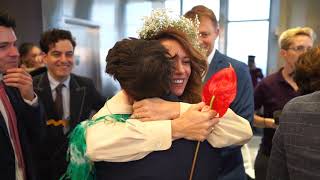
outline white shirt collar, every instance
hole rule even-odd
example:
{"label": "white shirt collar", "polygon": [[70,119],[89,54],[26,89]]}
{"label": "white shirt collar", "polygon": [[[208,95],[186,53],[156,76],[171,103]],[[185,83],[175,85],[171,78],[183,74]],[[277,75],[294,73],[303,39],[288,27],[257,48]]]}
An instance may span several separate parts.
{"label": "white shirt collar", "polygon": [[216,50],[214,47],[211,53],[210,53],[207,60],[208,60],[208,64],[209,66],[211,62],[212,62],[214,54],[215,54]]}
{"label": "white shirt collar", "polygon": [[53,90],[61,83],[63,83],[66,88],[69,88],[70,76],[70,74],[68,77],[65,81],[61,82],[60,82],[56,80],[51,76],[49,72],[47,72],[50,85],[51,90]]}

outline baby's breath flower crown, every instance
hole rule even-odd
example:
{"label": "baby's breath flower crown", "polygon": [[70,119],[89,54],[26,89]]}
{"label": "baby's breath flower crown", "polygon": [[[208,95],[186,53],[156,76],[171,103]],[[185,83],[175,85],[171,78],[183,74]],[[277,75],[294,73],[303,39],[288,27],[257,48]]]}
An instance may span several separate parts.
{"label": "baby's breath flower crown", "polygon": [[198,29],[200,23],[197,17],[194,21],[193,21],[183,16],[170,16],[171,15],[169,11],[165,9],[157,9],[152,11],[151,15],[143,18],[144,22],[144,23],[142,27],[138,32],[140,38],[143,39],[151,39],[156,36],[161,32],[166,30],[170,28],[175,29],[181,31],[186,34],[194,48],[198,50],[201,54],[206,54],[204,49],[200,46],[199,37],[199,33]]}

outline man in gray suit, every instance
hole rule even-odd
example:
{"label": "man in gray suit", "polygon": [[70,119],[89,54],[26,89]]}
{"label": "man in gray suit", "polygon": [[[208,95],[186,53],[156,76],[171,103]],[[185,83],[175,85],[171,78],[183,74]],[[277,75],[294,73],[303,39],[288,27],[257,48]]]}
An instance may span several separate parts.
{"label": "man in gray suit", "polygon": [[296,64],[296,68],[294,78],[302,94],[308,94],[293,99],[286,104],[282,112],[280,120],[280,125],[275,134],[273,140],[271,155],[269,161],[269,165],[267,179],[270,180],[305,180],[303,179],[312,180],[320,179],[320,110],[320,48],[314,48],[300,56]]}

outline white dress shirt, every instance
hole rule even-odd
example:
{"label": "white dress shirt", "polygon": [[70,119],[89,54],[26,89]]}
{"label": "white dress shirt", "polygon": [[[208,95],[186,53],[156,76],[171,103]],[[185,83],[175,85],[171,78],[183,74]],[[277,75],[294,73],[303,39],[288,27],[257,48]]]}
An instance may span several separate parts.
{"label": "white dress shirt", "polygon": [[215,47],[210,54],[207,59],[208,63],[209,66],[212,61],[214,56],[214,55],[216,51]]}
{"label": "white dress shirt", "polygon": [[[56,88],[60,83],[64,84],[63,88],[62,89],[62,96],[63,114],[62,119],[66,120],[70,120],[70,75],[65,81],[61,82],[60,82],[56,80],[51,76],[49,72],[46,73],[48,73],[48,77],[50,85],[53,100],[55,101],[56,97]],[[64,129],[64,133],[66,133],[69,129],[69,127],[65,127]]]}
{"label": "white dress shirt", "polygon": [[[150,153],[154,151],[160,151],[170,149],[173,140],[171,133],[171,120],[163,120],[142,122],[136,119],[128,119],[125,123],[108,121],[105,122],[101,121],[94,125],[88,127],[86,132],[87,156],[93,161],[125,162],[142,159]],[[215,125],[214,129],[207,139],[210,144],[214,147],[225,147],[236,144],[245,144],[252,136],[252,131],[249,122],[243,118],[237,115],[230,109],[228,109],[227,113],[221,118],[219,123]],[[132,105],[129,104],[128,98],[123,91],[120,91],[104,105],[93,118],[94,119],[110,114],[132,114]],[[180,103],[180,114],[187,110],[192,104]]]}

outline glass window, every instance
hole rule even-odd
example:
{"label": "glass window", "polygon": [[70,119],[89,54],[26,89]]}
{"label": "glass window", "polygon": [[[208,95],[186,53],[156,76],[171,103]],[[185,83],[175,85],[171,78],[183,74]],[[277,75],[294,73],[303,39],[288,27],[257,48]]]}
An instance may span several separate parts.
{"label": "glass window", "polygon": [[269,25],[269,21],[246,21],[242,22],[230,22],[228,25],[227,51],[227,55],[231,57],[244,62],[247,63],[248,55],[252,55],[256,56],[255,60],[256,66],[262,69],[264,74],[266,74],[268,50],[268,39]]}
{"label": "glass window", "polygon": [[166,8],[171,11],[176,12],[174,13],[179,14],[181,13],[180,10],[181,3],[180,5],[180,0],[166,0],[165,3],[165,8]]}
{"label": "glass window", "polygon": [[229,0],[228,15],[228,20],[231,21],[251,20],[255,20],[264,19],[264,20],[269,19],[270,4],[270,0]]}
{"label": "glass window", "polygon": [[152,2],[148,1],[143,1],[139,2],[128,2],[126,5],[125,13],[126,11],[125,18],[126,22],[125,24],[126,26],[125,37],[138,37],[137,31],[142,27],[143,23],[143,21],[142,20],[144,16],[149,16],[152,10]]}
{"label": "glass window", "polygon": [[220,0],[188,0],[183,0],[182,9],[183,10],[182,14],[183,14],[192,9],[192,7],[196,6],[197,5],[203,5],[209,8],[214,12],[217,19],[219,20],[220,4]]}

